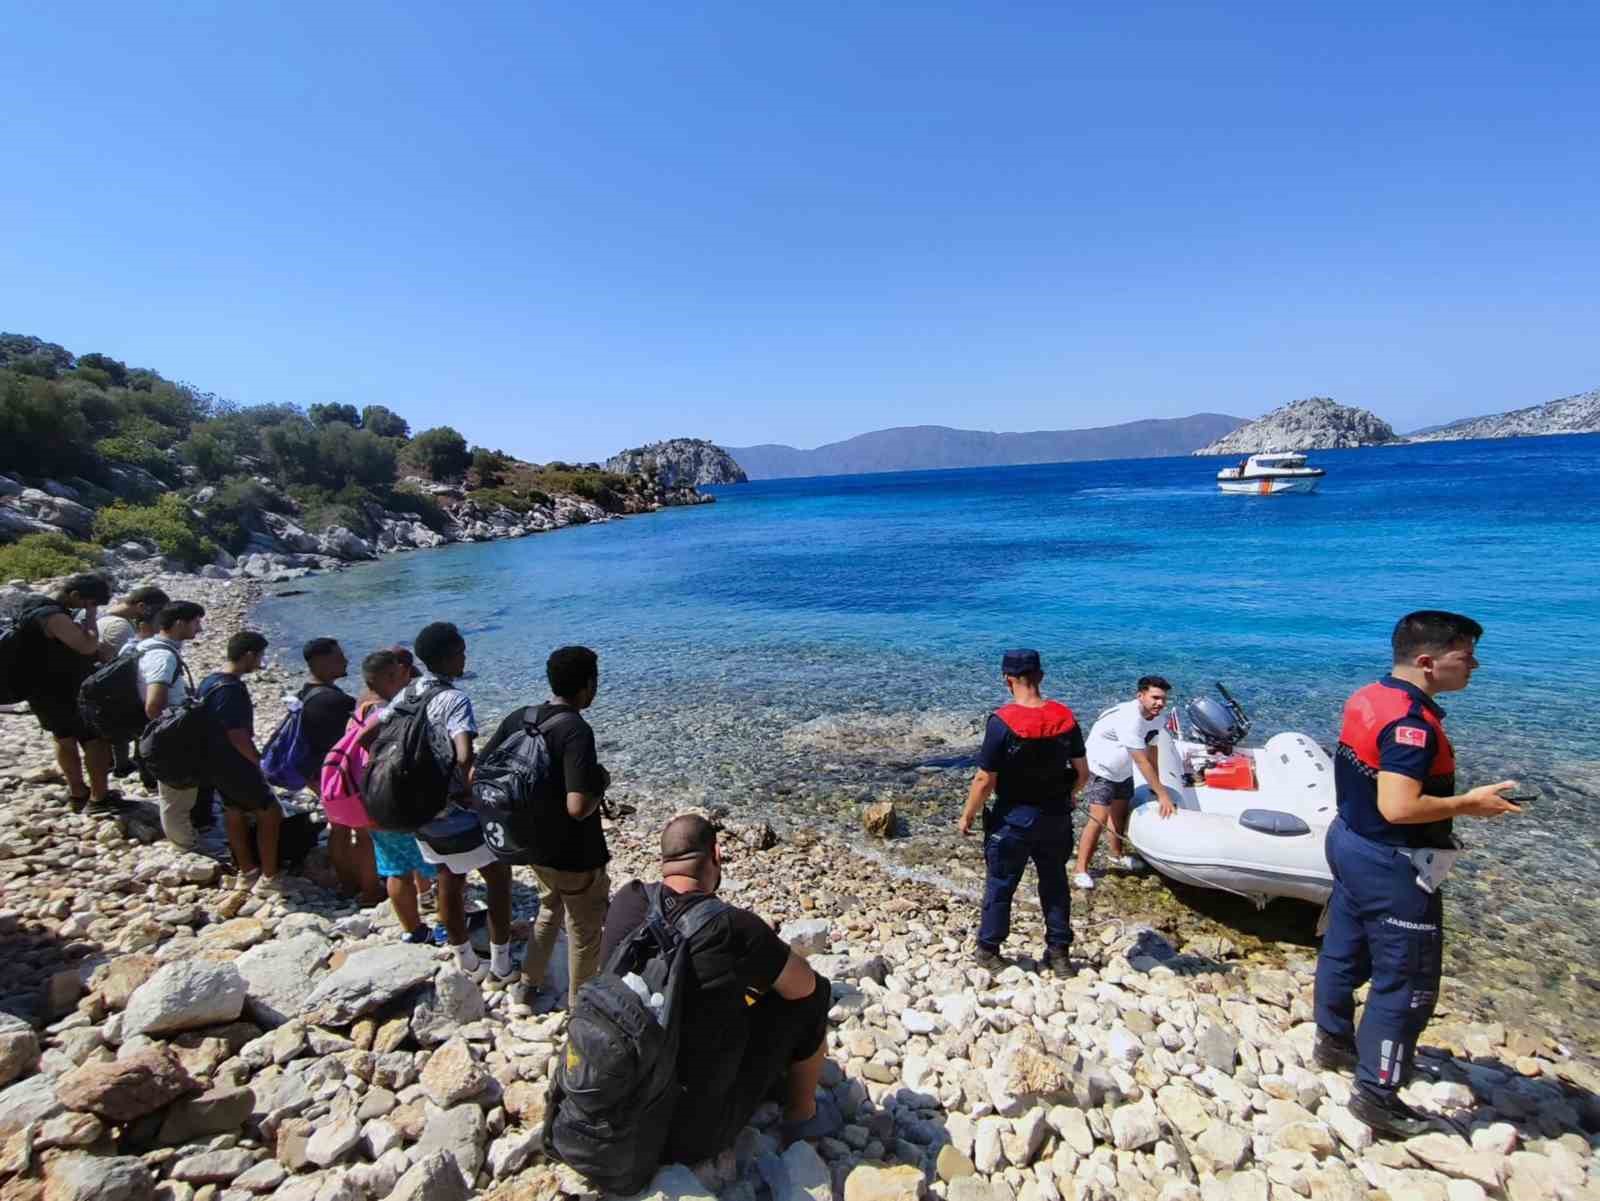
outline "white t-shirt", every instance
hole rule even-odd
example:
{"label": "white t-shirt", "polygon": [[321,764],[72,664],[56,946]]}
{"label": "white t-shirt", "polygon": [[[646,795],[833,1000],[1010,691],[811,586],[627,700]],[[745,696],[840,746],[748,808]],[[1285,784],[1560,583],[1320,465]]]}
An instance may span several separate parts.
{"label": "white t-shirt", "polygon": [[[429,701],[425,712],[431,749],[441,766],[451,770],[451,795],[456,796],[466,793],[466,777],[456,762],[453,741],[456,735],[465,733],[475,738],[478,732],[473,706],[465,693],[451,686],[439,692]],[[402,700],[414,700],[432,688],[451,683],[429,673],[425,673],[410,684],[380,711],[380,721],[390,720],[395,705]]]}
{"label": "white t-shirt", "polygon": [[1155,738],[1165,721],[1162,715],[1150,720],[1143,716],[1139,701],[1135,699],[1114,706],[1101,713],[1092,725],[1086,744],[1087,764],[1092,774],[1118,784],[1132,778],[1134,769],[1129,752],[1146,748]]}
{"label": "white t-shirt", "polygon": [[138,644],[140,681],[145,690],[155,683],[169,685],[168,708],[179,706],[188,696],[187,680],[181,665],[181,643],[168,637],[157,635]]}

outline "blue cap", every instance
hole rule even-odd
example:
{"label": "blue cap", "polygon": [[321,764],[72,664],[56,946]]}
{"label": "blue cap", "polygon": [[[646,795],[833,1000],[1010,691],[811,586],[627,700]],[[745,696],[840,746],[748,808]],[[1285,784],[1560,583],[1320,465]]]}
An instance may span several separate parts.
{"label": "blue cap", "polygon": [[1031,672],[1042,672],[1039,651],[1032,649],[1014,649],[1004,653],[1002,663],[1002,673],[1007,676],[1021,676]]}

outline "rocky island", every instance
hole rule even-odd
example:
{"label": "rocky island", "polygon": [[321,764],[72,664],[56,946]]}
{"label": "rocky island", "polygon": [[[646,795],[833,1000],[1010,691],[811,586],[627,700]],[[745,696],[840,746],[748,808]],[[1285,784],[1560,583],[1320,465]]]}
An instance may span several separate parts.
{"label": "rocky island", "polygon": [[1244,455],[1274,451],[1298,451],[1357,447],[1391,443],[1398,440],[1391,426],[1368,410],[1339,404],[1327,397],[1313,397],[1289,403],[1245,424],[1193,453],[1197,455]]}
{"label": "rocky island", "polygon": [[1461,420],[1437,428],[1415,432],[1406,439],[1412,442],[1427,442],[1600,432],[1600,388],[1592,391],[1498,414]]}
{"label": "rocky island", "polygon": [[703,439],[678,438],[654,443],[621,452],[607,461],[605,470],[622,475],[639,475],[654,479],[661,490],[747,483],[747,474],[725,449]]}

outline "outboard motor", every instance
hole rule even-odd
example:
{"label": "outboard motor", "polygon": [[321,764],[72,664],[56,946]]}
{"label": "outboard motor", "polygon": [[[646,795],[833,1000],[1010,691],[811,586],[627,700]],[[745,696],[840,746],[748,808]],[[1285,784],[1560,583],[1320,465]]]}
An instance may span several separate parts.
{"label": "outboard motor", "polygon": [[1193,698],[1185,705],[1185,714],[1189,725],[1195,735],[1209,750],[1222,755],[1231,754],[1235,746],[1245,738],[1251,727],[1250,719],[1243,709],[1219,681],[1216,686],[1223,700],[1207,696]]}

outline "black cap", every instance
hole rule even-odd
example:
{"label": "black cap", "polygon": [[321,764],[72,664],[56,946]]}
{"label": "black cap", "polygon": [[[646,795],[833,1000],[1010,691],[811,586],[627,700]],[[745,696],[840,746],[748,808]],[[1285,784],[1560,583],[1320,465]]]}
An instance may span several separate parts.
{"label": "black cap", "polygon": [[1042,672],[1039,651],[1032,649],[1014,649],[1004,653],[1002,663],[1002,673],[1007,676],[1022,676],[1031,672]]}

